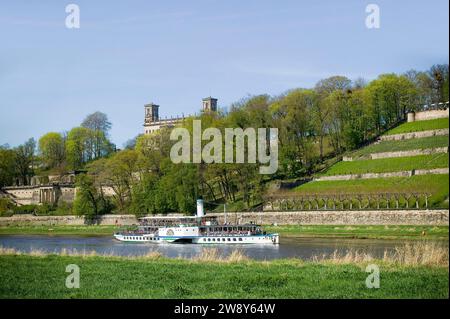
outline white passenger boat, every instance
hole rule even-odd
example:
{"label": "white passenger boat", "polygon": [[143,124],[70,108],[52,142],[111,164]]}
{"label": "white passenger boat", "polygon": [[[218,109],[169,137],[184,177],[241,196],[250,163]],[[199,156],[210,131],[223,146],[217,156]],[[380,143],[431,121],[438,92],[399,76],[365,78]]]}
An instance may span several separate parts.
{"label": "white passenger boat", "polygon": [[241,224],[219,224],[216,216],[204,216],[203,211],[203,204],[201,203],[198,207],[196,216],[171,217],[146,217],[139,219],[140,224],[136,229],[123,231],[113,234],[117,240],[126,242],[177,243],[208,244],[279,244],[279,235],[276,233],[269,234],[264,231],[261,226],[253,223]]}

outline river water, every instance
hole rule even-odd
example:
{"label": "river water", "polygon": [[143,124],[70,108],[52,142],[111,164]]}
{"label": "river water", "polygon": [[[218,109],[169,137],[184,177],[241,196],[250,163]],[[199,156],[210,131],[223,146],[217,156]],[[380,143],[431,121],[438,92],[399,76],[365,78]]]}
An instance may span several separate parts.
{"label": "river water", "polygon": [[[119,242],[111,237],[61,236],[30,235],[0,235],[0,247],[7,248],[13,248],[20,251],[27,252],[38,250],[53,253],[57,253],[63,250],[80,253],[94,251],[98,254],[104,254],[120,256],[141,256],[156,251],[167,257],[174,258],[180,257],[185,258],[190,258],[198,255],[205,246],[197,244],[180,244],[128,243]],[[240,250],[249,258],[261,260],[267,260],[283,258],[299,258],[307,260],[315,256],[329,255],[336,251],[343,253],[351,249],[369,253],[375,257],[381,257],[385,251],[392,251],[395,247],[404,245],[407,241],[401,240],[344,239],[318,238],[286,238],[281,238],[281,242],[278,246],[270,244],[266,245],[249,244],[245,245],[207,245],[207,247],[216,247],[221,255],[226,256],[236,249]]]}

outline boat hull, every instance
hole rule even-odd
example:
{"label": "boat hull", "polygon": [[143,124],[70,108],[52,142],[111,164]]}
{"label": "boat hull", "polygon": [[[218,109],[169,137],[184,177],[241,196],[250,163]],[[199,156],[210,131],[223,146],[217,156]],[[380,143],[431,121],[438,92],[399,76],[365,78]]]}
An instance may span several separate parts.
{"label": "boat hull", "polygon": [[228,244],[226,245],[233,244],[279,244],[279,234],[268,234],[266,235],[240,236],[221,236],[217,237],[211,236],[206,236],[195,238],[193,239],[193,243],[198,244]]}
{"label": "boat hull", "polygon": [[238,236],[162,236],[157,236],[153,234],[145,234],[141,235],[133,234],[114,234],[114,237],[118,240],[124,242],[132,242],[137,243],[141,242],[156,243],[187,243],[207,245],[216,244],[228,244],[226,245],[235,244],[279,244],[279,234],[274,234]]}
{"label": "boat hull", "polygon": [[114,238],[117,240],[124,242],[152,242],[156,243],[160,240],[159,239],[158,237],[152,234],[146,234],[142,235],[134,234],[114,234]]}

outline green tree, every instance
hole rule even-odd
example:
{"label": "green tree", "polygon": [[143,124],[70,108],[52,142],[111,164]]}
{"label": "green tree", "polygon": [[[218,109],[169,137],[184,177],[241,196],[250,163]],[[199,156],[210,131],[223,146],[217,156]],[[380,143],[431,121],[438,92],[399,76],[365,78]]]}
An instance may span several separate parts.
{"label": "green tree", "polygon": [[36,146],[36,142],[33,138],[29,138],[24,144],[20,145],[14,149],[16,156],[16,166],[17,174],[21,181],[23,185],[28,185],[29,179],[34,173],[35,152]]}
{"label": "green tree", "polygon": [[84,215],[88,220],[92,220],[98,215],[99,211],[99,198],[98,193],[93,181],[93,177],[86,174],[82,174],[77,176],[76,184],[77,188],[76,196],[74,201],[73,208],[74,213],[78,215]]}
{"label": "green tree", "polygon": [[54,168],[60,166],[64,162],[65,158],[65,145],[63,137],[60,133],[51,132],[46,134],[39,139],[39,149],[42,160],[45,165],[49,168]]}
{"label": "green tree", "polygon": [[327,95],[333,93],[334,91],[338,91],[345,92],[351,89],[352,84],[351,80],[344,76],[334,76],[321,80],[316,84],[315,89],[316,92],[323,95]]}
{"label": "green tree", "polygon": [[73,205],[73,212],[78,215],[84,215],[88,221],[92,221],[99,215],[108,213],[112,210],[112,206],[108,199],[102,194],[101,189],[98,185],[96,181],[96,176],[92,174],[81,174],[77,176],[76,183],[77,190],[75,198]]}
{"label": "green tree", "polygon": [[139,181],[138,168],[138,153],[133,150],[125,150],[115,154],[106,160],[102,171],[100,175],[105,185],[111,187],[114,191],[113,197],[117,206],[120,211],[126,211],[132,200],[132,187]]}
{"label": "green tree", "polygon": [[430,77],[432,80],[431,86],[432,85],[433,94],[432,99],[433,103],[447,102],[449,98],[448,92],[449,88],[449,64],[438,64],[432,66],[428,72]]}
{"label": "green tree", "polygon": [[433,81],[427,72],[419,72],[415,70],[410,70],[405,72],[404,76],[414,85],[417,93],[415,102],[414,100],[408,108],[413,111],[420,110],[424,105],[428,105],[433,103]]}
{"label": "green tree", "polygon": [[0,147],[0,188],[11,185],[14,183],[16,175],[16,153],[12,150],[5,147]]}
{"label": "green tree", "polygon": [[94,136],[94,132],[92,130],[82,127],[76,127],[69,131],[65,142],[66,156],[68,165],[72,169],[78,169],[82,168],[87,161],[92,158],[91,151],[89,147],[89,140]]}
{"label": "green tree", "polygon": [[316,101],[316,95],[313,90],[297,89],[290,92],[276,103],[276,106],[272,106],[272,111],[280,115],[278,122],[279,127],[280,151],[281,163],[288,176],[297,176],[305,173],[310,170],[314,157],[316,156],[313,145],[314,137],[314,128],[312,118],[312,114],[313,106]]}
{"label": "green tree", "polygon": [[104,113],[98,111],[87,116],[83,121],[81,125],[83,127],[89,129],[93,131],[93,133],[89,140],[89,143],[92,149],[92,158],[89,158],[89,160],[102,157],[107,155],[113,151],[114,147],[109,141],[108,138],[108,133],[112,126],[111,122],[109,122],[107,115]]}
{"label": "green tree", "polygon": [[415,100],[417,95],[417,92],[413,83],[405,76],[399,76],[395,74],[385,74],[380,76],[369,84],[367,88],[369,96],[369,104],[372,115],[372,120],[375,125],[377,133],[379,134],[384,130],[403,120],[411,102]]}

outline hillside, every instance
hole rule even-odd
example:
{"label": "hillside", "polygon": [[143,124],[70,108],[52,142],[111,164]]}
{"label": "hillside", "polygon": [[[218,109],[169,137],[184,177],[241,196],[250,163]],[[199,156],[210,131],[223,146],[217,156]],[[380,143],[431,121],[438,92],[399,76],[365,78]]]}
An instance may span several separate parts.
{"label": "hillside", "polygon": [[[396,204],[398,208],[404,207],[425,208],[448,208],[449,189],[448,170],[449,166],[448,149],[448,132],[449,124],[448,117],[430,120],[404,123],[387,132],[376,142],[356,150],[343,158],[343,160],[333,165],[323,172],[314,176],[313,180],[295,188],[290,194],[299,197],[312,196],[318,200],[317,208],[326,203],[329,197],[338,197],[343,196],[351,201],[355,198],[367,196],[368,200],[366,207],[373,207],[369,196],[385,198],[385,207],[391,207]],[[427,134],[416,134],[411,135],[411,133],[427,131]],[[419,200],[408,203],[411,197]],[[398,136],[395,140],[390,139],[394,135]],[[390,201],[398,201],[394,204]]]}

